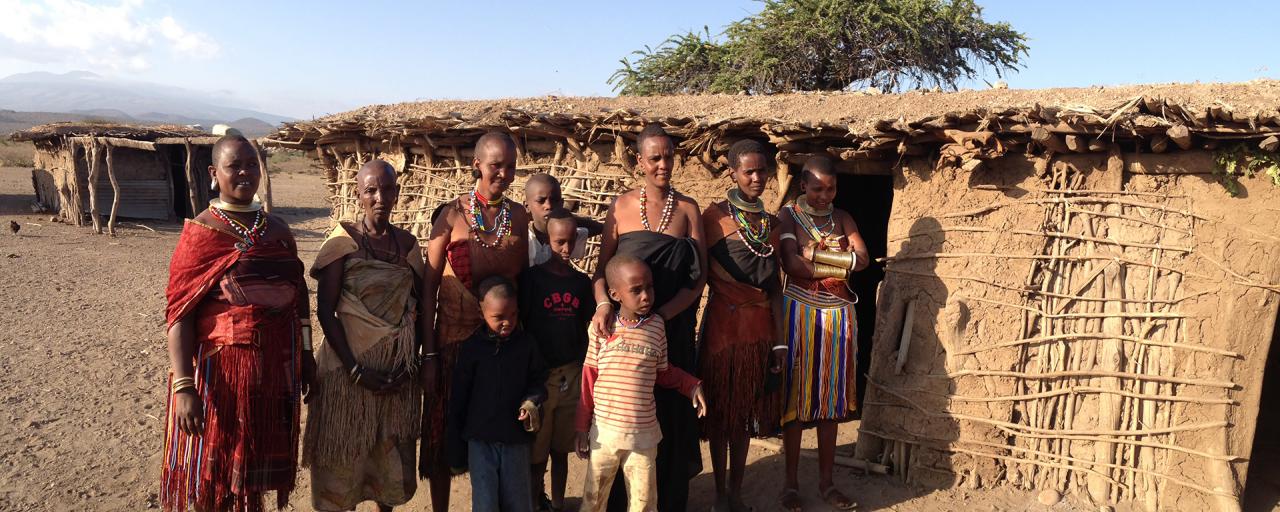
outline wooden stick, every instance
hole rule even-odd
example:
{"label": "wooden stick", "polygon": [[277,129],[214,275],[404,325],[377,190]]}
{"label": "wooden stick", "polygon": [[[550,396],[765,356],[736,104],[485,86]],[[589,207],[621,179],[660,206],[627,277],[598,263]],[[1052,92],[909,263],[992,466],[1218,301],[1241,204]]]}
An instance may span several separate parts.
{"label": "wooden stick", "polygon": [[996,370],[980,370],[962,369],[940,377],[951,378],[974,376],[990,376],[1029,379],[1074,378],[1095,378],[1112,377],[1141,380],[1148,380],[1178,384],[1231,389],[1237,389],[1237,384],[1229,381],[1219,381],[1203,379],[1171,377],[1165,376],[1132,374],[1124,372],[1103,371],[1091,370],[1034,373]]}
{"label": "wooden stick", "polygon": [[1064,238],[1073,240],[1088,241],[1126,247],[1165,250],[1173,250],[1183,252],[1190,252],[1194,250],[1188,247],[1164,246],[1139,242],[1133,242],[1114,240],[1110,239],[1071,234],[1059,231],[1042,231],[1007,229],[998,229],[979,226],[960,226],[952,225],[930,230],[917,232],[892,238],[888,241],[894,242],[930,234],[956,232],[1006,233],[1030,236]]}
{"label": "wooden stick", "polygon": [[[877,258],[876,261],[888,264],[907,260],[957,258],[977,258],[981,257],[1015,259],[1050,260],[1056,259],[1082,261],[1089,260],[1113,260],[1123,262],[1134,266],[1151,267],[1150,263],[1114,256],[1084,255],[1069,255],[1061,256],[1030,254],[1007,254],[963,252],[955,253],[922,253],[892,256],[883,258]],[[1161,270],[1208,279],[1210,277],[1173,268],[1161,267]]]}
{"label": "wooden stick", "polygon": [[1040,198],[1003,201],[990,204],[986,206],[969,210],[947,213],[936,216],[936,218],[957,218],[978,216],[1004,207],[1022,205],[1036,205],[1070,203],[1087,204],[1114,204],[1152,209],[1159,211],[1167,211],[1202,220],[1211,220],[1205,216],[1189,211],[1173,210],[1166,205],[1149,203],[1119,198],[1082,197],[1084,198]]}
{"label": "wooden stick", "polygon": [[271,213],[273,203],[272,192],[271,179],[266,159],[260,146],[254,139],[249,141],[254,150],[262,177],[263,195],[263,208],[266,213]]}
{"label": "wooden stick", "polygon": [[[897,268],[885,268],[886,272],[939,279],[964,280],[987,285],[992,287],[1027,295],[1039,295],[1060,298],[1068,298],[1074,301],[1104,301],[1105,299],[1094,297],[1063,294],[1052,292],[1043,292],[1039,290],[1022,288],[977,277],[927,272],[914,271]],[[1216,293],[1221,290],[1213,290],[1200,292],[1174,299],[1170,302],[1162,299],[1151,299],[1153,303],[1174,304],[1201,296]],[[1125,298],[1124,302],[1137,303],[1146,303],[1146,299],[1134,298]]]}
{"label": "wooden stick", "polygon": [[911,340],[914,318],[915,300],[908,300],[906,306],[906,311],[904,316],[902,332],[900,337],[895,367],[895,374],[901,375],[904,369]]}
{"label": "wooden stick", "polygon": [[113,197],[110,214],[107,225],[108,234],[113,237],[116,236],[115,226],[121,191],[113,167],[113,146],[108,145],[106,148],[106,165],[108,177],[113,190]]}
{"label": "wooden stick", "polygon": [[193,147],[189,139],[184,139],[184,147],[186,155],[185,164],[185,171],[188,187],[188,192],[192,215],[193,218],[199,214],[204,208],[199,204],[197,188],[198,184],[194,170],[194,158],[192,149]]}
{"label": "wooden stick", "polygon": [[102,233],[100,213],[97,198],[97,185],[99,181],[100,174],[99,155],[99,142],[95,139],[91,139],[90,147],[92,147],[88,181],[88,186],[91,220],[93,231],[98,234]]}

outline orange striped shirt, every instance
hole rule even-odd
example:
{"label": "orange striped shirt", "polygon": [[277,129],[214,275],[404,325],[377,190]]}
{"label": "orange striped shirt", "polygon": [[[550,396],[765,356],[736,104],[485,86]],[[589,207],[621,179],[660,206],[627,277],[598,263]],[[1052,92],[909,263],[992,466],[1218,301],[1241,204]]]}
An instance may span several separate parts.
{"label": "orange striped shirt", "polygon": [[701,382],[679,368],[668,365],[665,323],[659,315],[653,315],[638,327],[627,327],[615,319],[613,336],[603,340],[591,333],[583,369],[582,390],[575,426],[579,432],[588,432],[594,424],[598,441],[622,449],[648,449],[656,446],[663,436],[657,420],[653,390],[655,385],[678,390],[689,397]]}

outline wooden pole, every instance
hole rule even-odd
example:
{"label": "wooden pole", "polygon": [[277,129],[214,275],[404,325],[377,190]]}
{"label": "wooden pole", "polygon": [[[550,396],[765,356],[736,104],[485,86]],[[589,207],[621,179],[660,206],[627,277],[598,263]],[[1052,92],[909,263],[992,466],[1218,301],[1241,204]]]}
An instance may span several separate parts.
{"label": "wooden pole", "polygon": [[[1108,393],[1099,396],[1099,414],[1098,429],[1115,430],[1121,419],[1119,415],[1121,402],[1120,397]],[[1102,342],[1098,356],[1099,371],[1112,372],[1121,370],[1123,354],[1119,340],[1107,339]],[[1123,321],[1120,315],[1124,304],[1116,300],[1108,300],[1104,305],[1104,312],[1115,316],[1102,320],[1102,329],[1104,334],[1123,335]],[[1123,287],[1118,265],[1109,265],[1104,268],[1104,294],[1107,299],[1123,298]],[[1088,480],[1088,492],[1094,503],[1111,503],[1109,483],[1092,474]],[[1108,442],[1094,442],[1094,460],[1104,464],[1112,464],[1115,460],[1116,444]],[[1117,377],[1103,377],[1101,381],[1101,388],[1111,390],[1118,390],[1122,387]]]}
{"label": "wooden pole", "polygon": [[912,334],[914,319],[915,300],[908,300],[906,306],[902,330],[897,353],[895,368],[895,374],[899,375],[903,374],[908,355]]}
{"label": "wooden pole", "polygon": [[97,186],[100,176],[99,153],[99,144],[97,140],[93,139],[90,145],[92,149],[90,159],[88,186],[91,220],[94,233],[102,234],[101,223],[97,199]]}
{"label": "wooden pole", "polygon": [[267,165],[267,161],[257,141],[249,141],[254,149],[260,169],[262,177],[263,195],[263,208],[266,213],[271,213],[272,205],[272,192],[270,176]]}
{"label": "wooden pole", "polygon": [[120,197],[120,187],[113,168],[113,146],[107,144],[106,149],[106,165],[108,177],[113,190],[113,199],[110,214],[107,225],[107,230],[109,235],[114,237],[116,235],[115,230],[115,225]]}
{"label": "wooden pole", "polygon": [[189,201],[191,206],[192,218],[198,215],[202,210],[201,205],[199,205],[197,189],[198,185],[193,167],[193,158],[192,145],[189,138],[184,139],[185,159],[185,172],[188,184]]}

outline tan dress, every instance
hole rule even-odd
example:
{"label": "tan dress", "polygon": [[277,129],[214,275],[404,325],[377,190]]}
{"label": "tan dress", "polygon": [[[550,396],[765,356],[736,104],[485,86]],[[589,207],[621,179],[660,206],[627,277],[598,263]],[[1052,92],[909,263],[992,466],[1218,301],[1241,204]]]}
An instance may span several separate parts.
{"label": "tan dress", "polygon": [[[312,504],[318,510],[351,510],[360,502],[372,500],[388,506],[407,503],[416,492],[415,446],[419,433],[421,390],[416,376],[411,375],[397,392],[379,396],[352,383],[336,352],[326,343],[316,347],[318,371],[309,406],[309,414],[304,441],[303,465],[310,468],[312,479]],[[336,226],[324,243],[311,272],[313,276],[334,261],[344,261],[342,290],[337,312],[356,362],[369,369],[386,372],[417,372],[415,331],[417,316],[417,299],[412,292],[425,267],[419,245],[415,243],[404,260],[394,263],[373,259],[343,257],[358,251],[358,245],[342,226]]]}

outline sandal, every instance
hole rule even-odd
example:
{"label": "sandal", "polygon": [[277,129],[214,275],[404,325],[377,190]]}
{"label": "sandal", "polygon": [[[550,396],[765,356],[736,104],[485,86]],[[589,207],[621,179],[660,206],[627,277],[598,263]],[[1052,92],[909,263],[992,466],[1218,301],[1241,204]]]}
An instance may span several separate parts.
{"label": "sandal", "polygon": [[802,502],[797,488],[785,488],[780,495],[779,502],[782,509],[787,512],[802,512]]}
{"label": "sandal", "polygon": [[822,499],[832,508],[838,510],[853,510],[857,508],[857,503],[852,500],[843,494],[834,485],[820,492]]}

